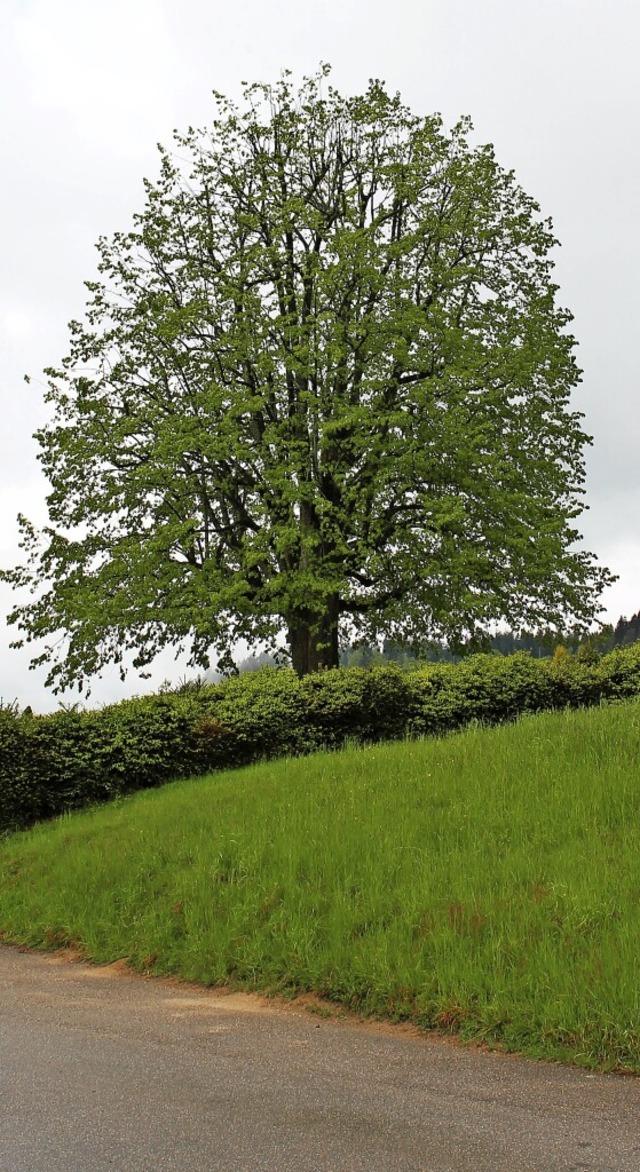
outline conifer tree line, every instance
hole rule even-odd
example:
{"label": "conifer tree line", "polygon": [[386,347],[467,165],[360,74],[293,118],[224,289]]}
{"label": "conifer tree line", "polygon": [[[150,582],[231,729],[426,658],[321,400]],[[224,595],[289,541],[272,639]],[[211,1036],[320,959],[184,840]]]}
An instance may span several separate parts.
{"label": "conifer tree line", "polygon": [[[559,645],[572,654],[593,655],[605,654],[619,647],[626,647],[640,639],[640,610],[629,619],[622,615],[615,624],[604,624],[598,632],[585,635],[577,631],[566,631],[560,639],[556,632],[539,631],[534,633],[526,632],[518,634],[508,630],[499,632],[488,640],[485,648],[487,652],[509,655],[519,651],[526,651],[536,658],[551,658]],[[385,640],[380,647],[361,641],[350,644],[340,650],[340,667],[366,667],[374,663],[395,663],[402,666],[416,665],[418,657],[415,651],[398,641]],[[428,662],[457,662],[462,658],[441,641],[424,645],[424,659]],[[264,652],[260,655],[248,657],[237,666],[240,673],[266,666],[278,666],[275,655]]]}

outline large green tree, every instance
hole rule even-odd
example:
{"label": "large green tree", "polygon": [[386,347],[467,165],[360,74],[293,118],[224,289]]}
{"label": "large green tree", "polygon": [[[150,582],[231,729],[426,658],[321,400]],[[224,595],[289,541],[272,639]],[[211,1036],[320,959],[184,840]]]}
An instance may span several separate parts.
{"label": "large green tree", "polygon": [[216,93],[217,116],[209,130],[177,134],[174,152],[161,149],[160,178],[146,184],[146,203],[131,232],[100,240],[100,278],[90,283],[85,322],[71,322],[70,354],[48,374],[52,421],[35,435],[49,482],[49,525],[39,534],[21,517],[26,564],[3,575],[17,586],[34,587],[33,599],[9,616],[29,639],[64,636],[33,663],[48,662],[55,687],[81,682],[134,649],[136,667],[147,665],[163,645],[189,646],[193,665],[206,666],[214,649],[219,667],[232,667],[231,648],[239,637],[272,647],[283,630],[298,674],[338,664],[339,635],[466,641],[500,618],[515,627],[592,621],[609,574],[575,546],[584,472],[582,417],[570,409],[570,393],[579,380],[567,311],[557,306],[552,274],[553,230],[488,146],[471,147],[467,119],[446,133],[440,117],[416,117],[377,80],[361,96],[344,98],[326,82],[327,66],[294,91],[287,72],[276,85],[247,85],[242,109]]}

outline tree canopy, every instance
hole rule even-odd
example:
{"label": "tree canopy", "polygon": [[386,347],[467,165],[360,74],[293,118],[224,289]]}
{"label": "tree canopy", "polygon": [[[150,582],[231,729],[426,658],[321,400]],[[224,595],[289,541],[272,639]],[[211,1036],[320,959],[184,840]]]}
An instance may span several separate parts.
{"label": "tree canopy", "polygon": [[338,664],[339,640],[354,632],[365,638],[447,639],[452,647],[479,638],[496,619],[517,628],[592,622],[609,573],[576,546],[575,518],[582,512],[585,434],[569,399],[579,379],[568,311],[558,306],[552,275],[553,227],[488,146],[472,147],[468,118],[446,131],[439,116],[417,117],[376,79],[361,96],[344,97],[328,84],[325,65],[296,91],[287,72],[276,85],[246,85],[242,108],[216,93],[216,116],[208,129],[176,133],[173,151],[160,148],[160,178],[145,182],[146,200],[130,231],[99,240],[99,279],[89,282],[85,320],[70,322],[70,351],[59,367],[46,369],[52,420],[36,434],[43,468],[50,482],[49,524],[39,533],[21,516],[25,564],[2,575],[16,586],[31,586],[33,597],[9,616],[29,640],[63,635],[32,663],[47,662],[55,689],[79,683],[134,650],[136,668],[146,667],[165,644],[189,648],[192,665],[234,669],[230,650],[239,638],[273,647],[283,630],[298,674]]}

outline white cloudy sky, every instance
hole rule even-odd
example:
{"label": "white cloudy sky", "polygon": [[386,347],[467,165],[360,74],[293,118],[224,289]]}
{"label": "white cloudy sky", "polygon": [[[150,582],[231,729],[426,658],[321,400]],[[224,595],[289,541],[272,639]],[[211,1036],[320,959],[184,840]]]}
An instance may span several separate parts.
{"label": "white cloudy sky", "polygon": [[[342,0],[238,0],[232,5],[206,0],[3,0],[0,10],[1,159],[4,172],[0,192],[0,566],[17,561],[17,510],[39,523],[45,519],[46,486],[39,473],[32,431],[47,418],[37,375],[67,352],[67,320],[81,315],[85,299],[82,282],[94,273],[96,237],[126,228],[143,201],[142,177],[157,174],[156,142],[170,143],[172,129],[205,124],[212,113],[212,88],[239,99],[243,80],[276,81],[282,68],[313,74],[321,60],[333,64],[332,83],[343,92],[362,92],[371,76],[381,78],[419,114],[440,111],[448,125],[464,112],[472,115],[476,142],[494,142],[499,159],[551,217],[562,245],[555,269],[563,303],[572,310],[584,380],[575,401],[595,442],[588,459],[587,512],[581,523],[586,545],[620,577],[602,599],[609,619],[640,610],[640,463],[640,350],[637,343],[640,259],[640,185],[638,47],[640,40],[640,10],[636,0]],[[47,710],[58,703],[43,687],[44,672],[28,672],[28,654],[8,649],[11,633],[3,620],[13,604],[8,586],[0,586],[0,697]],[[148,684],[132,676],[124,687],[111,672],[93,688],[92,701],[113,699],[185,673],[168,655]]]}

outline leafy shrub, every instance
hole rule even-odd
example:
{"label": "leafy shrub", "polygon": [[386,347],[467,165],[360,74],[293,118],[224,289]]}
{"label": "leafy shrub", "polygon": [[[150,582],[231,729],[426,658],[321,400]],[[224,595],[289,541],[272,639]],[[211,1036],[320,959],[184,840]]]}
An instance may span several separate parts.
{"label": "leafy shrub", "polygon": [[204,718],[192,697],[153,696],[131,700],[95,711],[62,710],[48,716],[31,716],[0,712],[0,831],[141,789],[151,787],[181,775],[204,772],[220,764],[215,748],[225,733],[219,723],[213,736],[214,723]]}
{"label": "leafy shrub", "polygon": [[240,765],[262,759],[286,754],[297,755],[317,749],[319,743],[310,730],[307,705],[297,676],[293,670],[265,667],[230,679],[199,692],[196,697],[203,713],[217,719],[226,731],[226,738],[218,745],[217,758],[223,765]]}
{"label": "leafy shrub", "polygon": [[532,659],[527,652],[518,652],[511,656],[476,655],[458,664],[444,664],[430,665],[411,674],[409,679],[415,696],[409,731],[414,734],[440,733],[463,726],[473,720],[492,723],[512,718],[521,713],[541,711],[554,706],[554,683],[545,660]]}
{"label": "leafy shrub", "polygon": [[407,675],[394,665],[373,665],[368,668],[338,668],[304,677],[300,683],[301,692],[304,697],[307,726],[318,743],[329,748],[339,748],[347,738],[370,742],[394,739],[404,735],[407,722],[407,708],[411,695]]}
{"label": "leafy shrub", "polygon": [[28,768],[29,760],[25,745],[24,722],[30,718],[20,715],[15,707],[0,706],[0,831],[22,826],[43,816],[40,795]]}

